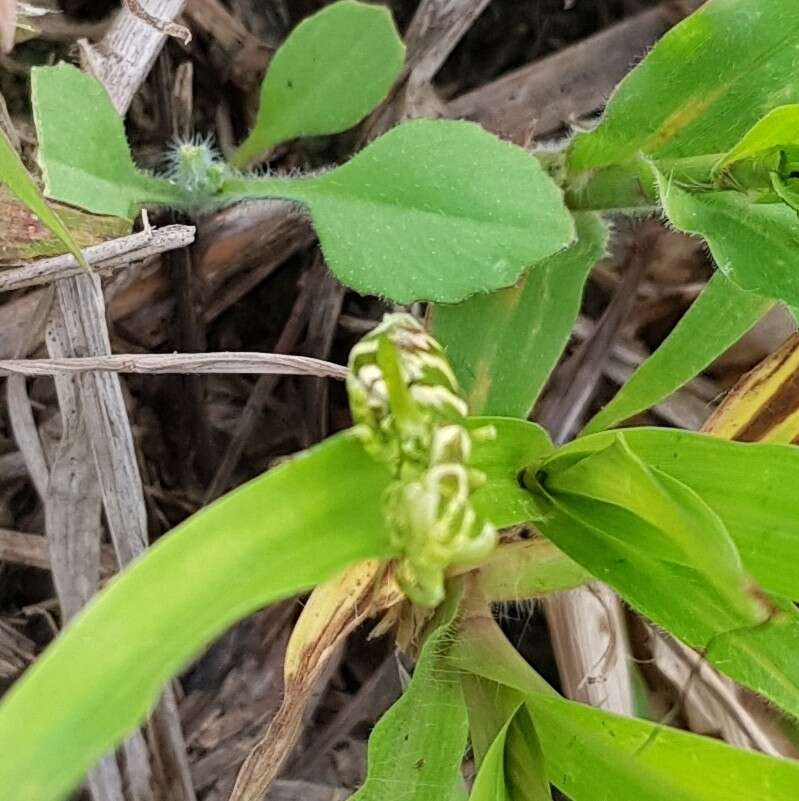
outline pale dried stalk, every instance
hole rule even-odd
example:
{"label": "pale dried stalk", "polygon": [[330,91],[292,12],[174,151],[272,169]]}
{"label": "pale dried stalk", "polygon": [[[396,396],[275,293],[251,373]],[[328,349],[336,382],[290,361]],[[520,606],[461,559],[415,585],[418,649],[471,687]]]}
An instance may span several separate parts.
{"label": "pale dried stalk", "polygon": [[413,83],[418,85],[430,83],[457,44],[487,6],[491,0],[424,0],[419,5],[405,35],[406,45],[410,53],[407,62],[413,76]]}
{"label": "pale dried stalk", "polygon": [[[6,396],[11,427],[29,476],[40,498],[44,502],[47,496],[50,473],[27,392],[25,376],[10,375],[6,383]],[[44,330],[49,317],[54,295],[53,287],[49,287],[40,294],[40,298],[29,322],[28,336],[20,345],[20,351],[17,356],[25,354],[31,346],[31,341],[38,340]]]}
{"label": "pale dried stalk", "polygon": [[748,691],[739,687],[728,677],[720,673],[701,655],[665,634],[649,627],[652,657],[659,670],[682,696],[682,706],[691,730],[703,734],[722,737],[725,741],[738,747],[758,751],[776,757],[796,758],[797,751],[769,715],[766,703],[759,698],[753,698],[754,709],[743,704]]}
{"label": "pale dried stalk", "polygon": [[404,70],[388,101],[375,111],[364,126],[361,139],[364,143],[376,137],[403,119],[447,116],[445,104],[441,101],[431,83],[432,79],[461,39],[491,0],[421,0],[405,35],[407,54]]}
{"label": "pale dried stalk", "polygon": [[623,611],[618,598],[606,585],[594,583],[546,597],[544,603],[554,651],[564,694],[569,698],[584,702],[601,709],[630,716],[634,714],[629,648]]}
{"label": "pale dried stalk", "polygon": [[17,5],[16,0],[0,0],[0,52],[5,53],[9,53],[13,49],[15,38],[16,27]]}
{"label": "pale dried stalk", "polygon": [[[566,696],[616,713],[631,716],[635,715],[631,667],[632,657],[628,640],[626,623],[620,600],[607,586],[596,583],[546,597],[543,602],[560,677]],[[647,263],[644,246],[637,246],[631,252],[619,289],[593,330],[591,338],[583,342],[556,377],[555,393],[548,403],[543,403],[538,420],[551,431],[553,442],[560,445],[572,436],[593,395],[597,381],[607,363],[620,330],[632,307]]]}
{"label": "pale dried stalk", "polygon": [[[118,374],[91,371],[58,381],[73,381],[80,414],[85,421],[85,435],[91,451],[112,541],[121,565],[127,564],[144,551],[148,544],[146,511],[132,434]],[[81,46],[84,65],[103,83],[119,113],[124,115],[134,94],[146,77],[165,39],[165,34],[124,8],[119,13],[101,43],[95,48],[84,41]],[[98,275],[75,275],[55,283],[58,313],[54,318],[63,322],[63,349],[51,354],[57,358],[109,356],[111,351],[103,295]],[[167,790],[172,798],[196,801],[171,685],[164,690],[157,714],[163,724],[157,727],[166,734],[160,756],[174,780]],[[151,778],[142,733],[136,732],[125,743],[130,794],[138,801],[151,797]],[[148,14],[168,23],[183,9],[184,0],[152,0],[148,5]],[[95,795],[96,801],[108,801],[100,795]]]}
{"label": "pale dried stalk", "polygon": [[[96,591],[99,583],[101,526],[101,494],[91,459],[91,451],[76,378],[62,375],[56,379],[56,389],[62,421],[62,434],[44,496],[45,524],[52,574],[63,617],[65,622],[75,616]],[[92,797],[97,801],[124,801],[122,777],[113,755],[108,755],[90,773],[87,780]],[[49,352],[57,354],[70,351],[69,338],[60,315],[60,307],[56,306],[52,311],[46,338]]]}
{"label": "pale dried stalk", "polygon": [[221,352],[214,353],[130,354],[120,354],[80,357],[16,360],[0,360],[0,374],[33,376],[96,373],[165,374],[253,374],[327,377],[342,380],[346,377],[346,367],[311,357],[252,352]]}
{"label": "pale dried stalk", "polygon": [[[111,537],[120,565],[127,565],[147,548],[147,523],[143,489],[138,468],[133,440],[118,374],[106,372],[77,373],[76,379],[89,442]],[[70,358],[91,354],[88,358],[110,357],[110,342],[105,320],[105,307],[99,276],[85,274],[55,282],[56,296],[67,334],[67,347],[53,356],[69,362]],[[149,784],[149,776],[145,776],[144,746],[141,734],[137,733],[126,742],[129,774],[134,773],[134,794],[145,799],[145,786]],[[180,791],[184,799],[193,799],[194,795],[183,746],[172,741],[170,758],[183,766]],[[171,687],[166,688],[164,695],[165,714],[170,715],[174,705]],[[140,765],[133,773],[132,761]]]}
{"label": "pale dried stalk", "polygon": [[[158,254],[189,245],[195,241],[195,226],[171,225],[156,229],[147,228],[137,233],[91,246],[83,250],[87,263],[98,272],[110,271],[131,266]],[[85,270],[80,267],[72,253],[34,261],[0,271],[0,292],[38,286],[55,280],[83,274]]]}
{"label": "pale dried stalk", "polygon": [[[134,95],[149,72],[164,42],[166,34],[150,23],[154,18],[164,24],[170,24],[183,10],[186,0],[149,0],[146,11],[149,20],[145,21],[128,7],[120,10],[102,41],[96,46],[80,39],[81,59],[85,70],[93,75],[105,85],[115,107],[121,114],[125,113]],[[141,7],[140,1],[136,6]]]}
{"label": "pale dried stalk", "polygon": [[380,562],[372,560],[348,567],[338,576],[314,589],[291,635],[284,662],[284,696],[282,704],[262,739],[250,752],[240,770],[229,801],[260,801],[277,776],[300,735],[306,705],[314,689],[337,650],[353,630],[368,618],[401,602],[403,596]]}
{"label": "pale dried stalk", "polygon": [[128,11],[136,17],[163,34],[180,39],[184,45],[188,45],[192,39],[191,32],[184,26],[175,23],[169,20],[163,20],[149,13],[141,4],[138,0],[123,0],[123,4]]}

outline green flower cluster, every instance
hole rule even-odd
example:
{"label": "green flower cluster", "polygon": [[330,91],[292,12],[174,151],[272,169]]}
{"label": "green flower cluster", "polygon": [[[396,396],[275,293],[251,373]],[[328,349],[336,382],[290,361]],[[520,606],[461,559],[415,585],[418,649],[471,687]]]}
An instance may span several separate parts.
{"label": "green flower cluster", "polygon": [[385,497],[385,514],[395,546],[402,552],[397,571],[398,582],[408,597],[420,605],[435,606],[444,599],[444,575],[451,564],[482,560],[496,544],[496,531],[491,523],[480,518],[471,504],[471,495],[484,479],[482,473],[468,467],[475,438],[494,434],[490,429],[470,430],[464,425],[468,409],[442,348],[410,314],[392,314],[354,347],[350,355],[347,386],[355,428],[365,447],[372,455],[388,464],[395,479]]}

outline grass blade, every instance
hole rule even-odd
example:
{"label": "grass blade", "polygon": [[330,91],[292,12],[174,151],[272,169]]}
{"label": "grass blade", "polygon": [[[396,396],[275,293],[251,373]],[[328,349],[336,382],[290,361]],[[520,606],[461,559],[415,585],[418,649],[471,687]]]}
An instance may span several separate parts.
{"label": "grass blade", "polygon": [[88,606],[12,689],[0,705],[0,800],[5,801],[57,801],[75,785],[91,764],[118,743],[145,716],[161,686],[215,636],[243,616],[276,599],[300,592],[358,560],[389,557],[388,535],[383,526],[380,498],[390,479],[386,470],[372,460],[352,436],[343,434],[261,477],[195,515],[158,543]]}
{"label": "grass blade", "polygon": [[[549,491],[548,465],[526,480],[533,487],[537,479],[550,505],[546,516],[536,527],[580,565],[610,585],[634,607],[692,647],[702,649],[706,658],[729,676],[766,697],[793,715],[799,715],[799,664],[794,655],[799,636],[799,613],[790,601],[770,596],[746,580],[746,572],[739,571],[744,581],[732,580],[727,588],[714,577],[708,577],[708,566],[694,554],[671,555],[661,547],[651,548],[651,542],[661,543],[644,517],[634,511],[634,505],[602,503],[554,490]],[[556,462],[587,464],[576,454],[587,445],[589,452],[603,453],[599,435],[587,438],[559,451]],[[692,510],[700,520],[699,503],[723,526],[722,515],[711,508],[710,501],[696,493]],[[685,500],[694,490],[669,475],[672,497]],[[699,470],[712,469],[711,450],[699,454]],[[710,528],[704,524],[696,534],[695,547],[702,550],[702,532]],[[670,473],[650,465],[662,478]],[[645,449],[635,451],[638,457],[646,461]],[[790,473],[783,473],[779,480],[791,482]],[[631,448],[635,448],[634,439],[624,435]],[[667,519],[660,523],[674,533]],[[732,486],[729,479],[725,483],[728,495]],[[770,446],[775,452],[788,446]]]}
{"label": "grass blade", "polygon": [[716,272],[701,294],[687,311],[676,327],[650,358],[645,361],[609,403],[589,421],[583,433],[590,434],[615,425],[653,406],[695,377],[715,359],[742,337],[771,308],[772,302],[739,288],[720,272]]}
{"label": "grass blade", "polygon": [[600,125],[592,131],[575,136],[569,154],[570,166],[577,171],[626,162],[642,153],[659,158],[674,158],[727,152],[760,119],[776,105],[799,101],[799,55],[793,45],[799,35],[799,6],[792,0],[712,0],[664,35],[647,56],[618,86],[609,102]]}
{"label": "grass blade", "polygon": [[369,741],[367,778],[362,788],[352,797],[352,801],[429,801],[433,799],[451,799],[462,788],[461,761],[466,749],[468,729],[467,714],[458,672],[451,669],[447,662],[447,652],[461,594],[459,590],[452,592],[440,609],[433,629],[423,647],[410,684],[403,696],[377,723]]}
{"label": "grass blade", "polygon": [[799,764],[733,748],[718,741],[648,721],[624,717],[560,698],[513,648],[488,614],[465,617],[450,654],[455,666],[523,694],[541,744],[550,780],[573,801],[595,801],[599,798],[620,801],[793,801],[799,781]]}
{"label": "grass blade", "polygon": [[486,295],[477,295],[461,304],[435,306],[433,312],[433,333],[445,348],[473,413],[527,418],[567,342],[579,311],[585,282],[592,267],[604,254],[608,236],[607,226],[597,214],[575,214],[577,240],[570,248],[535,265],[516,286]]}

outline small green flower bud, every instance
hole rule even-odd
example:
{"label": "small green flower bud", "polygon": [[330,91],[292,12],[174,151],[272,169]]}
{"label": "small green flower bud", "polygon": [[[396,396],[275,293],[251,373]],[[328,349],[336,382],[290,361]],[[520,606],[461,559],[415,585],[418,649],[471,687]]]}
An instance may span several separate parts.
{"label": "small green flower bud", "polygon": [[479,518],[472,505],[471,495],[484,479],[481,473],[468,467],[474,440],[493,436],[490,427],[471,432],[464,424],[468,409],[442,348],[411,315],[393,313],[352,349],[349,362],[350,369],[347,384],[353,418],[364,446],[373,456],[387,463],[396,479],[387,492],[384,506],[394,545],[402,554],[397,571],[398,582],[410,599],[421,605],[435,606],[444,598],[444,575],[451,564],[483,559],[496,544],[496,532],[492,524]]}
{"label": "small green flower bud", "polygon": [[185,193],[188,205],[193,209],[201,209],[212,201],[213,197],[219,193],[230,170],[209,140],[196,137],[189,142],[177,142],[168,154],[168,179]]}

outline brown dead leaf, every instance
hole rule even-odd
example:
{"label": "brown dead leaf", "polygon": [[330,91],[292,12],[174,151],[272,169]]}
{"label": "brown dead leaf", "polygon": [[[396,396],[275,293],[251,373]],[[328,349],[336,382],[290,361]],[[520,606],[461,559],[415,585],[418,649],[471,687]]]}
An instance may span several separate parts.
{"label": "brown dead leaf", "polygon": [[371,560],[349,567],[336,578],[317,587],[310,596],[296,625],[287,648],[284,666],[284,698],[264,737],[250,753],[241,768],[229,801],[259,801],[277,777],[285,760],[299,737],[306,705],[315,685],[338,646],[364,620],[401,602],[403,596],[381,562]]}
{"label": "brown dead leaf", "polygon": [[[0,186],[0,220],[4,221],[0,229],[0,265],[42,257],[62,254],[65,249],[63,243],[44,226],[36,215],[4,186]],[[130,222],[118,218],[93,215],[65,205],[52,203],[53,207],[60,215],[80,247],[86,247],[107,240],[127,235],[131,229]],[[0,0],[1,5],[6,0]]]}

